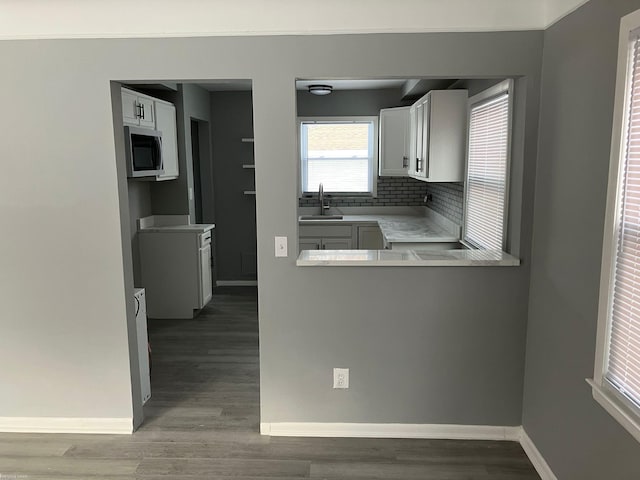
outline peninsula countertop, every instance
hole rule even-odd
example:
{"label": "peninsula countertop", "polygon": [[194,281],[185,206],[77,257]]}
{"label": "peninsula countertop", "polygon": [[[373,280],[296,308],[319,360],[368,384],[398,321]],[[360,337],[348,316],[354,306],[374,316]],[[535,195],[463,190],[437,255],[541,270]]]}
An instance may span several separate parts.
{"label": "peninsula countertop", "polygon": [[302,250],[296,262],[296,266],[372,266],[409,267],[442,266],[520,266],[520,259],[498,250],[477,250],[455,249],[453,250],[320,250]]}
{"label": "peninsula countertop", "polygon": [[306,225],[373,224],[377,224],[382,232],[385,244],[396,243],[450,243],[459,241],[459,226],[437,216],[433,213],[429,215],[407,214],[345,214],[342,219],[305,219],[299,218],[299,225]]}

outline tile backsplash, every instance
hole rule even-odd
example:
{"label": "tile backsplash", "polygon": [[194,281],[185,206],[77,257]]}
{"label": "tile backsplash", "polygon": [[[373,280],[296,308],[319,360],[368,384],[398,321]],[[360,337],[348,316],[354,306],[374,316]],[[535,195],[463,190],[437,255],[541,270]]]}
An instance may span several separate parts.
{"label": "tile backsplash", "polygon": [[[425,206],[424,198],[427,194],[431,194],[431,200],[425,205],[458,225],[462,225],[463,207],[463,183],[428,183],[408,177],[378,177],[377,198],[340,196],[342,197],[326,196],[329,204],[334,207],[403,206]],[[318,207],[317,196],[299,198],[299,207]]]}
{"label": "tile backsplash", "polygon": [[427,191],[431,196],[431,199],[426,206],[459,225],[462,225],[463,209],[463,200],[464,196],[462,183],[426,183]]}
{"label": "tile backsplash", "polygon": [[[344,196],[338,197],[327,195],[328,203],[332,206],[338,207],[377,206],[424,206],[424,198],[427,192],[427,183],[407,177],[379,177],[377,187],[377,198],[363,197],[348,197]],[[316,196],[310,197],[299,198],[299,207],[309,207],[318,206],[318,201]]]}

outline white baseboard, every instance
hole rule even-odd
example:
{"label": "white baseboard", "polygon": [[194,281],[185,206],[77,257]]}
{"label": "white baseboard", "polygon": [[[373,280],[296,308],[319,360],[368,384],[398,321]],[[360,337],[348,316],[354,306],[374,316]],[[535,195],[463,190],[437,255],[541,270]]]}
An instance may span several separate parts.
{"label": "white baseboard", "polygon": [[520,437],[521,427],[462,425],[424,424],[387,424],[351,423],[312,423],[283,422],[279,423],[260,423],[261,435],[282,436],[321,437],[353,437],[376,438],[406,438],[429,439],[462,439],[485,440],[501,440],[518,441]]}
{"label": "white baseboard", "polygon": [[133,431],[133,422],[132,418],[69,418],[47,417],[0,417],[0,432],[21,433],[75,433],[98,434],[131,434]]}
{"label": "white baseboard", "polygon": [[520,444],[542,480],[557,480],[557,478],[538,449],[522,427],[521,429],[520,440]]}
{"label": "white baseboard", "polygon": [[257,286],[258,284],[257,280],[217,280],[216,282],[216,286]]}

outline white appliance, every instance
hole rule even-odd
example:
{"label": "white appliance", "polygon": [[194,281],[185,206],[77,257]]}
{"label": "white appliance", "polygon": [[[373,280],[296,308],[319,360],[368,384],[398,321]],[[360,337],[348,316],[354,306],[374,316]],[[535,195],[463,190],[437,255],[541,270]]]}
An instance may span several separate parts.
{"label": "white appliance", "polygon": [[145,288],[136,288],[134,292],[136,320],[138,351],[141,386],[142,402],[145,403],[150,399],[151,395],[149,355],[146,309]]}

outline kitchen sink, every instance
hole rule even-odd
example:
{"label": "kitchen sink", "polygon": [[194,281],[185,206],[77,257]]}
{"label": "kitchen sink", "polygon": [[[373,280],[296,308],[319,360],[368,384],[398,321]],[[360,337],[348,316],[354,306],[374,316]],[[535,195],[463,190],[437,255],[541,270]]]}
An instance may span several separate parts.
{"label": "kitchen sink", "polygon": [[343,217],[343,215],[303,215],[299,217],[299,220],[303,221],[304,220],[341,220]]}

